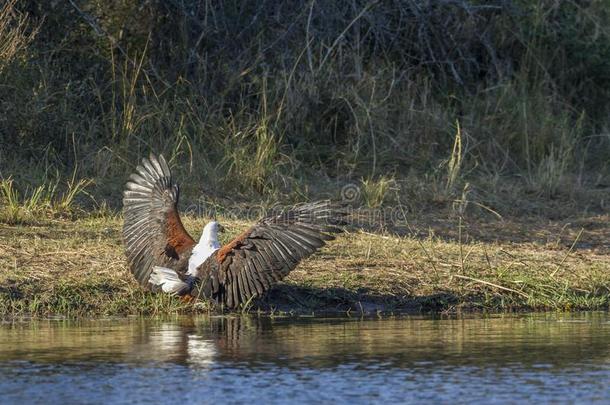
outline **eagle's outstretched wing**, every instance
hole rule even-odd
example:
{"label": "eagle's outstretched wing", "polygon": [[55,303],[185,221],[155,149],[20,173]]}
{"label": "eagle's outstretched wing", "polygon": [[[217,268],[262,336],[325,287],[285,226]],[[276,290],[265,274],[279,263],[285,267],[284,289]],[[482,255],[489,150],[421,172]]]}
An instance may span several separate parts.
{"label": "eagle's outstretched wing", "polygon": [[125,248],[131,272],[142,286],[149,288],[149,277],[154,266],[164,266],[175,270],[180,274],[184,273],[188,265],[188,260],[195,242],[185,230],[178,213],[177,208],[179,193],[178,185],[172,180],[171,172],[167,163],[163,156],[156,157],[151,154],[149,159],[142,159],[142,164],[136,168],[136,173],[131,174],[130,180],[126,185],[123,201],[124,222],[123,233]]}
{"label": "eagle's outstretched wing", "polygon": [[249,301],[253,296],[261,297],[275,283],[283,279],[303,259],[308,257],[330,240],[334,239],[332,234],[340,231],[337,225],[341,224],[344,213],[328,201],[322,201],[300,205],[265,218],[221,248],[200,266],[197,277],[199,279],[195,290],[190,293],[195,296],[211,298],[231,309]]}

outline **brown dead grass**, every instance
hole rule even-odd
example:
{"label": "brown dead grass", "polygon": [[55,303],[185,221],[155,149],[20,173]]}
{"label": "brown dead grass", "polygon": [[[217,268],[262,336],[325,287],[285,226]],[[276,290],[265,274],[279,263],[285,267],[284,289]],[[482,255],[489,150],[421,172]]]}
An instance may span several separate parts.
{"label": "brown dead grass", "polygon": [[[287,279],[266,297],[245,310],[273,313],[343,311],[360,313],[406,311],[437,311],[482,310],[497,311],[554,309],[561,310],[608,309],[610,302],[610,230],[608,214],[561,221],[533,219],[485,221],[437,216],[423,217],[378,233],[359,231],[347,232],[291,273]],[[141,290],[128,272],[124,258],[120,233],[121,220],[116,218],[91,218],[75,221],[52,221],[40,226],[1,226],[0,231],[0,312],[3,316],[61,314],[70,316],[85,315],[150,314],[210,311],[205,303],[190,305],[168,296],[152,294]],[[239,220],[221,219],[228,231],[224,236],[225,242],[249,225]],[[204,218],[186,218],[187,229],[197,236],[206,221]]]}

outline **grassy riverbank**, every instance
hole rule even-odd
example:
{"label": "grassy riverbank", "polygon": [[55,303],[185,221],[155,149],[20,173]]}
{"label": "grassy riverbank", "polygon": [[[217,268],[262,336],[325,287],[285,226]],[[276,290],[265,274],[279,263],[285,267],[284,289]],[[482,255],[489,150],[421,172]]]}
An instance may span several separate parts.
{"label": "grassy riverbank", "polygon": [[[608,309],[610,305],[610,231],[607,214],[557,221],[530,218],[496,221],[460,218],[437,213],[417,218],[380,233],[371,233],[360,230],[343,235],[297,269],[264,299],[243,310],[251,312],[262,311],[269,314],[298,313],[349,312],[353,314],[384,312],[454,312],[464,310],[487,311]],[[209,312],[210,308],[204,303],[189,305],[175,298],[143,292],[128,273],[122,250],[119,218],[82,218],[75,221],[55,220],[33,225],[3,225],[0,229],[0,316],[55,315],[78,316]],[[247,222],[220,218],[227,226],[226,239],[242,230]],[[187,218],[186,227],[196,235],[205,222],[205,218]]]}
{"label": "grassy riverbank", "polygon": [[610,180],[610,8],[606,2],[504,0],[489,3],[476,0],[387,2],[353,0],[347,8],[334,2],[280,0],[207,2],[93,1],[46,2],[9,0],[0,7],[0,315],[49,315],[145,314],[206,311],[205,305],[187,306],[176,299],[141,292],[126,270],[120,238],[121,189],[140,158],[151,152],[165,155],[182,187],[182,209],[194,216],[186,222],[196,236],[211,208],[228,223],[232,235],[248,225],[234,207],[255,203],[265,207],[327,198],[378,211],[363,213],[364,223],[304,264],[251,311],[432,311],[608,308],[610,284],[609,220]]}

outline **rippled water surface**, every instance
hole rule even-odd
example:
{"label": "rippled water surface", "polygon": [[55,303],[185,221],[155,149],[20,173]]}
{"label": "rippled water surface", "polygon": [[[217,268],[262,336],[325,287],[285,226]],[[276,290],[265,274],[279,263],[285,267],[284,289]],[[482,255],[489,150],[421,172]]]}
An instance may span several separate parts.
{"label": "rippled water surface", "polygon": [[6,322],[0,325],[0,403],[143,403],[188,401],[194,403],[282,403],[295,401],[315,403],[348,402],[354,403],[461,402],[491,403],[496,402],[610,403],[610,316],[606,313],[513,315],[459,319],[426,319],[422,318],[364,319],[179,318],[168,320],[127,320]]}

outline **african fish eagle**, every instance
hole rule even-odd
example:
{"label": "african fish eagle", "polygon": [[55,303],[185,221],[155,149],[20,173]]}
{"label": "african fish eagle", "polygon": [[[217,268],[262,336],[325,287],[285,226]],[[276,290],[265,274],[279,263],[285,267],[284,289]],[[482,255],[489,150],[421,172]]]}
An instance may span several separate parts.
{"label": "african fish eagle", "polygon": [[277,282],[281,280],[304,259],[333,239],[333,234],[341,230],[338,226],[344,213],[328,200],[302,204],[266,217],[222,247],[218,241],[219,223],[215,221],[206,224],[198,243],[186,232],[178,212],[179,186],[173,179],[169,166],[161,154],[158,158],[151,154],[149,159],[144,158],[131,176],[124,192],[124,218],[123,237],[130,270],[141,286],[151,290],[174,294],[188,299],[195,298],[208,299],[232,309],[257,297],[261,297]]}

